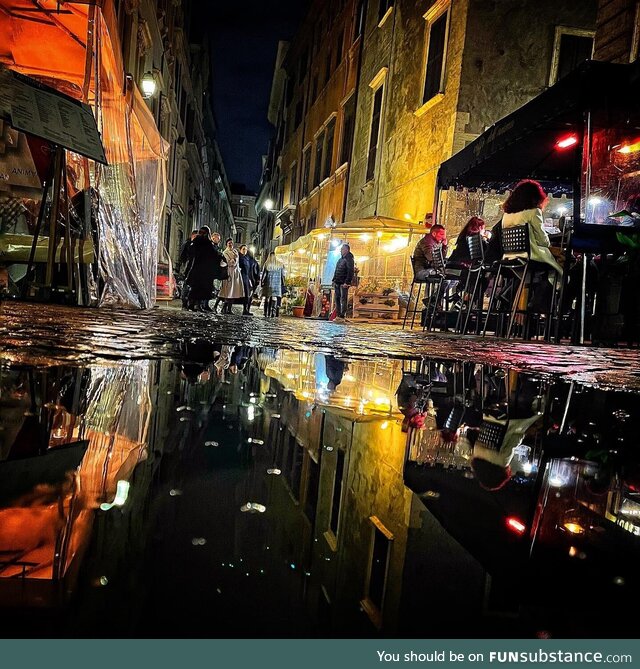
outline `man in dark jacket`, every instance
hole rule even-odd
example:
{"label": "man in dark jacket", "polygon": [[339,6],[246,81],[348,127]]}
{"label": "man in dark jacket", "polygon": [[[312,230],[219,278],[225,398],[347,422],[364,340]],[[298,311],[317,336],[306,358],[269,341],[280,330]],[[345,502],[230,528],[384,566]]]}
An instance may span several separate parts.
{"label": "man in dark jacket", "polygon": [[[192,264],[192,259],[189,251],[191,244],[198,235],[198,230],[193,230],[190,235],[190,239],[185,242],[182,247],[179,256],[178,267],[178,271],[181,272],[184,265],[183,277],[186,279]],[[187,310],[188,304],[188,297],[190,289],[185,280],[183,281],[182,296],[182,308]]]}
{"label": "man in dark jacket", "polygon": [[354,257],[350,250],[349,244],[344,243],[341,248],[341,257],[337,263],[333,278],[333,283],[335,291],[335,296],[337,315],[337,319],[344,320],[346,314],[348,302],[348,290],[354,279],[354,272],[355,266]]}
{"label": "man in dark jacket", "polygon": [[414,276],[416,280],[423,280],[435,274],[433,266],[433,254],[435,249],[442,248],[442,257],[446,259],[447,247],[446,230],[441,224],[434,224],[431,229],[418,243],[414,251],[413,261],[414,271]]}

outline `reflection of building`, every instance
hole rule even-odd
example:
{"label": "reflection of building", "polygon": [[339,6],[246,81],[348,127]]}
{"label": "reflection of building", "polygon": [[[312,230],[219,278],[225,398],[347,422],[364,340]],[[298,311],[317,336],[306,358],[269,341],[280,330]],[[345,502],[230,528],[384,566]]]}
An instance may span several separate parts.
{"label": "reflection of building", "polygon": [[349,179],[347,219],[355,219],[374,214],[417,221],[433,210],[436,174],[440,164],[498,119],[528,101],[558,76],[591,54],[596,1],[568,5],[551,1],[519,3],[516,10],[510,3],[452,2],[445,0],[418,2],[400,0],[368,3],[355,125],[355,139]]}
{"label": "reflection of building", "polygon": [[233,237],[236,244],[241,244],[254,245],[256,241],[257,229],[256,200],[255,194],[248,192],[244,185],[238,184],[233,184],[231,202],[236,231]]}

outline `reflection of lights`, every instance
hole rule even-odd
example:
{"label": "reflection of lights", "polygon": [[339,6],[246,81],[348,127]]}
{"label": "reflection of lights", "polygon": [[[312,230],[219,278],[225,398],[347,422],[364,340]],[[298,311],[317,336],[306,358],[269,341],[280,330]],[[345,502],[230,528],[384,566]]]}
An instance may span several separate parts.
{"label": "reflection of lights", "polygon": [[365,233],[359,236],[360,240],[364,242],[367,242],[371,240],[371,235]]}
{"label": "reflection of lights", "polygon": [[178,489],[172,489],[169,491],[169,495],[173,497],[182,495],[182,491]]}
{"label": "reflection of lights", "polygon": [[564,206],[560,206],[556,210],[559,216],[564,216],[568,212],[568,208]]}
{"label": "reflection of lights", "polygon": [[252,404],[247,407],[247,417],[250,422],[254,421],[255,419],[255,408]]}
{"label": "reflection of lights", "polygon": [[588,202],[591,206],[597,206],[603,203],[603,199],[600,197],[596,196],[593,196],[589,197]]}
{"label": "reflection of lights", "polygon": [[250,437],[247,439],[247,443],[252,443],[258,445],[264,445],[264,441],[263,440]]}
{"label": "reflection of lights", "polygon": [[65,432],[64,428],[60,427],[58,427],[53,431],[52,436],[53,438],[58,439],[62,438],[65,436]]}
{"label": "reflection of lights", "polygon": [[282,473],[280,469],[278,468],[271,468],[267,469],[267,474],[272,475],[279,475]]}
{"label": "reflection of lights", "polygon": [[100,505],[100,510],[106,511],[114,507],[122,507],[125,503],[127,499],[130,486],[129,482],[124,480],[117,481],[116,493],[115,497],[112,503],[104,503]]}
{"label": "reflection of lights", "polygon": [[389,426],[389,421],[385,421],[380,424],[380,429],[384,430],[388,428]]}
{"label": "reflection of lights", "polygon": [[383,235],[384,234],[380,231],[379,230],[376,234],[377,238],[380,239]]}
{"label": "reflection of lights", "polygon": [[413,218],[412,217],[411,214],[407,213],[405,213],[404,216],[405,219],[409,221]]}
{"label": "reflection of lights", "polygon": [[193,537],[191,542],[193,546],[204,546],[206,543],[206,539],[201,537],[195,537],[194,539]]}
{"label": "reflection of lights", "polygon": [[265,202],[264,204],[266,209],[269,211],[273,210],[274,206],[274,201],[270,198],[268,198]]}
{"label": "reflection of lights", "polygon": [[379,397],[375,399],[375,404],[378,405],[386,405],[390,403],[390,402],[389,398],[385,397]]}
{"label": "reflection of lights", "polygon": [[369,260],[369,257],[367,256],[360,256],[356,258],[356,261],[359,263],[363,263]]}
{"label": "reflection of lights", "polygon": [[292,380],[295,378],[295,375],[291,373],[290,373],[286,375],[286,377],[287,379]]}
{"label": "reflection of lights", "polygon": [[257,398],[255,397],[251,397],[249,400],[250,404],[256,404],[257,402]]}
{"label": "reflection of lights", "polygon": [[331,245],[334,249],[340,246],[341,244],[340,240],[334,239],[333,241],[332,239]]}
{"label": "reflection of lights", "polygon": [[506,521],[506,525],[510,530],[515,532],[518,534],[522,534],[526,531],[526,526],[518,518],[514,517],[508,517]]}
{"label": "reflection of lights", "polygon": [[108,585],[109,582],[107,576],[104,576],[104,575],[100,577],[99,582],[101,586],[105,586]]}
{"label": "reflection of lights", "polygon": [[533,466],[531,462],[525,462],[523,466],[523,470],[526,475],[532,474],[531,473],[533,469]]}
{"label": "reflection of lights", "polygon": [[558,475],[555,475],[549,478],[549,484],[551,487],[555,487],[557,488],[562,487],[566,484],[566,480]]}
{"label": "reflection of lights", "polygon": [[573,134],[560,139],[556,144],[556,148],[561,149],[565,149],[575,145],[578,143],[578,139],[577,135]]}
{"label": "reflection of lights", "polygon": [[240,509],[242,512],[259,513],[263,513],[266,511],[266,507],[259,503],[246,502]]}
{"label": "reflection of lights", "polygon": [[317,239],[320,241],[324,241],[324,240],[326,237],[327,236],[323,233],[317,236]]}
{"label": "reflection of lights", "polygon": [[143,96],[146,99],[153,97],[155,95],[157,88],[157,83],[155,78],[152,72],[146,72],[143,76],[141,80],[141,88]]}
{"label": "reflection of lights", "polygon": [[298,253],[301,255],[304,255],[308,252],[304,249],[299,249]]}
{"label": "reflection of lights", "polygon": [[567,531],[573,534],[582,534],[586,531],[582,526],[577,523],[573,522],[566,522],[563,526]]}
{"label": "reflection of lights", "polygon": [[206,441],[204,445],[207,447],[211,447],[215,448],[219,446],[219,443],[216,441]]}
{"label": "reflection of lights", "polygon": [[625,154],[629,154],[634,153],[640,151],[640,140],[637,141],[630,144],[624,144],[619,148],[617,149],[618,153]]}
{"label": "reflection of lights", "polygon": [[619,576],[618,576],[613,579],[613,583],[618,586],[622,586],[625,585],[625,580],[623,577]]}
{"label": "reflection of lights", "polygon": [[577,558],[582,560],[586,559],[587,556],[585,552],[581,551],[577,548],[575,546],[571,546],[569,549],[569,556],[572,557],[577,557]]}

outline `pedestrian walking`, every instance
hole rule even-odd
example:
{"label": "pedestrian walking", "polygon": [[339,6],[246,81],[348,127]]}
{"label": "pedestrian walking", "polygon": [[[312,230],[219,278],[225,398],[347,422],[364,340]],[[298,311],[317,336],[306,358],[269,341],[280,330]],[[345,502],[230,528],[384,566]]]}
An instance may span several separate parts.
{"label": "pedestrian walking", "polygon": [[210,299],[213,287],[213,281],[222,259],[219,253],[215,249],[210,237],[210,230],[207,226],[203,226],[189,246],[189,260],[191,264],[186,282],[189,287],[188,310],[201,310],[203,301]]}
{"label": "pedestrian walking", "polygon": [[264,300],[264,317],[270,317],[279,316],[279,312],[284,291],[284,268],[278,260],[275,253],[271,252],[263,269],[261,279],[262,293]]}
{"label": "pedestrian walking", "polygon": [[344,321],[346,315],[348,303],[348,291],[354,279],[355,267],[355,261],[349,245],[345,243],[341,248],[341,256],[337,263],[333,278],[337,316],[336,320]]}
{"label": "pedestrian walking", "polygon": [[239,263],[244,291],[243,315],[251,315],[250,309],[253,293],[253,288],[251,280],[251,269],[252,271],[251,259],[248,254],[248,248],[246,244],[242,244],[240,248]]}
{"label": "pedestrian walking", "polygon": [[[194,230],[190,233],[190,237],[183,245],[180,252],[178,264],[178,270],[184,280],[188,276],[192,263],[189,250],[191,246],[191,244],[198,235],[198,230]],[[182,303],[182,309],[188,309],[188,299],[190,288],[183,279],[183,285],[181,297]]]}
{"label": "pedestrian walking", "polygon": [[222,313],[232,313],[232,305],[235,303],[243,303],[245,295],[241,271],[239,263],[239,252],[234,247],[233,239],[229,238],[226,242],[223,256],[227,264],[228,278],[222,281],[222,285],[219,296],[224,302]]}

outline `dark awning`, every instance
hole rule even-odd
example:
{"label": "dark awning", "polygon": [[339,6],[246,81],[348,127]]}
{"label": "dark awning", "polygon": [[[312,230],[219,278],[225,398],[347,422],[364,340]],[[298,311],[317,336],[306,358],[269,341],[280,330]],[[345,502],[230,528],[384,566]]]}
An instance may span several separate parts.
{"label": "dark awning", "polygon": [[573,72],[526,104],[493,125],[466,147],[441,165],[438,177],[438,185],[443,188],[454,187],[476,187],[514,182],[522,178],[535,178],[541,181],[572,183],[576,170],[576,152],[580,146],[562,151],[556,149],[556,141],[575,132],[582,144],[585,110],[617,111],[637,107],[640,96],[640,68],[638,64],[614,64],[587,60]]}

